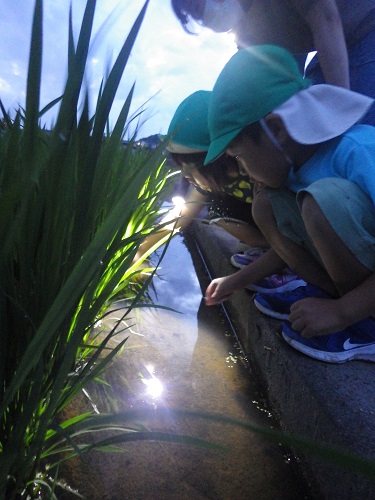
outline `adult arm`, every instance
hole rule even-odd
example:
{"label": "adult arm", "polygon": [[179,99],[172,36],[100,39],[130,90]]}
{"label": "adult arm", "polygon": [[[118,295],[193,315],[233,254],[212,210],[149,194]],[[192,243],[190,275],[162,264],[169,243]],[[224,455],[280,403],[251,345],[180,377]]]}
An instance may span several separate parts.
{"label": "adult arm", "polygon": [[293,5],[304,19],[308,25],[312,33],[315,49],[318,53],[318,57],[320,64],[326,83],[343,87],[349,89],[350,87],[348,55],[342,22],[335,0],[320,0],[313,2],[311,6],[308,6],[309,2],[298,0],[293,0]]}

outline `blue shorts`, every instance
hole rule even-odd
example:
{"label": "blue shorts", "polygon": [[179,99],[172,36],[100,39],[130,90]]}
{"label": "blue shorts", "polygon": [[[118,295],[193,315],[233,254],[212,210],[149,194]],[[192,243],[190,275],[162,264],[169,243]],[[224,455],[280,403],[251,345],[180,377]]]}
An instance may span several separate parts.
{"label": "blue shorts", "polygon": [[331,226],[337,235],[345,245],[366,268],[375,271],[375,207],[369,197],[353,182],[340,178],[324,178],[313,183],[305,189],[301,190],[297,194],[285,188],[277,189],[265,188],[270,200],[280,232],[299,245],[305,247],[321,263],[318,253],[308,237],[301,215],[300,206],[303,193],[308,193],[313,197]]}

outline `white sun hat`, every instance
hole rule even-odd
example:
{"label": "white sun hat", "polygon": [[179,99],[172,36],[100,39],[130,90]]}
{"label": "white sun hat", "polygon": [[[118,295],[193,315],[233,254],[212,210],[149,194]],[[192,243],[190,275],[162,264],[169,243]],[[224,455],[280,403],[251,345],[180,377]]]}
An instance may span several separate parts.
{"label": "white sun hat", "polygon": [[368,96],[339,87],[326,84],[317,84],[302,90],[291,97],[272,111],[281,117],[290,136],[300,144],[316,144],[329,140],[342,134],[359,121],[375,101]]}

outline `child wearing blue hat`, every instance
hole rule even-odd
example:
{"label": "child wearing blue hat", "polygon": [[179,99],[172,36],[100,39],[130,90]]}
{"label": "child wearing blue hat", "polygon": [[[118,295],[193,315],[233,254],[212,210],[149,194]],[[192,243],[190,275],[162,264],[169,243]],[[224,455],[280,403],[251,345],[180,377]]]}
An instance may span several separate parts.
{"label": "child wearing blue hat", "polygon": [[[277,46],[259,46],[242,50],[232,57],[219,76],[212,93],[208,119],[211,141],[206,161],[210,162],[225,152],[234,157],[253,180],[263,184],[263,188],[253,199],[253,217],[269,242],[275,254],[310,284],[289,293],[255,296],[255,304],[260,310],[274,317],[289,319],[282,325],[282,336],[290,345],[310,356],[325,361],[338,363],[353,359],[375,360],[375,127],[356,124],[374,102],[371,98],[342,88],[324,84],[311,86],[300,73],[296,62],[289,52]],[[206,292],[207,304],[218,303],[231,294],[231,276],[212,281]],[[245,274],[261,279],[262,261],[258,259],[250,265]]]}

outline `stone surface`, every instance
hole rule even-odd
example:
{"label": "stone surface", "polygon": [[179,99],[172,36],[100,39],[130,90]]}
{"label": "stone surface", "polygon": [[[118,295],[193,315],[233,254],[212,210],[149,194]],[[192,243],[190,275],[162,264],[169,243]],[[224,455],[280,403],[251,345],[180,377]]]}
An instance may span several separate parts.
{"label": "stone surface", "polygon": [[[318,498],[308,480],[304,479],[288,448],[254,430],[277,428],[277,421],[270,412],[259,392],[257,379],[244,361],[239,347],[220,308],[208,308],[204,302],[195,270],[182,238],[177,237],[172,240],[149,290],[154,302],[174,310],[142,307],[123,319],[123,330],[111,340],[112,348],[125,337],[129,336],[123,351],[117,354],[101,377],[110,385],[90,384],[85,388],[91,399],[81,396],[72,401],[66,418],[92,410],[91,401],[99,412],[127,412],[124,424],[136,429],[144,426],[151,431],[172,433],[171,441],[154,440],[120,443],[123,453],[92,451],[62,465],[59,475],[88,500],[217,500],[236,499],[279,500],[314,500]],[[207,447],[172,442],[177,435],[206,441]],[[104,432],[87,435],[90,443],[117,433]],[[113,325],[120,312],[112,311],[100,327]],[[55,492],[59,500],[72,500],[77,497],[59,490]],[[206,270],[198,268],[198,274],[204,278]],[[137,417],[127,414],[137,410]],[[250,430],[244,427],[243,423],[252,426]],[[196,266],[201,266],[199,255]]]}
{"label": "stone surface", "polygon": [[[329,364],[312,359],[296,351],[284,342],[280,334],[280,323],[261,314],[254,306],[251,293],[245,290],[236,293],[224,304],[250,365],[260,379],[272,410],[277,412],[282,427],[286,432],[326,445],[342,449],[346,452],[375,462],[375,407],[374,386],[375,364],[363,361],[353,361],[342,364]],[[375,478],[371,479],[346,467],[332,465],[330,461],[321,459],[296,449],[296,454],[302,456],[307,476],[316,482],[324,498],[331,499],[375,498]],[[228,260],[236,250],[238,241],[220,229],[202,224],[198,221],[193,224],[189,234],[202,257],[212,278],[227,275],[236,271]],[[210,280],[206,278],[201,284],[203,291]]]}

